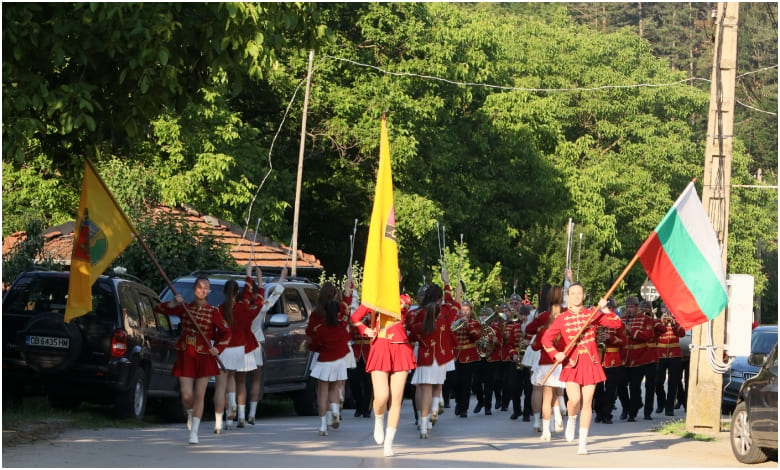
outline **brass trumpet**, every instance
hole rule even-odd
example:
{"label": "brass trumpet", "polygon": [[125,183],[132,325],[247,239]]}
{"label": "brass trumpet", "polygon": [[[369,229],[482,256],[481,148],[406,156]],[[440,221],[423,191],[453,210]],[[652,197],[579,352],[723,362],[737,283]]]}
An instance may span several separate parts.
{"label": "brass trumpet", "polygon": [[480,357],[484,358],[490,355],[493,351],[498,343],[498,339],[494,331],[489,324],[497,314],[497,311],[484,307],[483,312],[489,311],[490,313],[484,320],[480,320],[481,331],[481,335],[476,344],[477,351]]}

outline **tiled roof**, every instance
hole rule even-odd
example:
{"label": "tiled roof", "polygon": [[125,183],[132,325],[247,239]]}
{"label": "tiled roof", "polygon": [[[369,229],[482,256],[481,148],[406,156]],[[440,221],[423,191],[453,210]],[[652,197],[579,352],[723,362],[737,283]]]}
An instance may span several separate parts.
{"label": "tiled roof", "polygon": [[[189,207],[174,208],[158,206],[151,209],[156,216],[182,216],[188,224],[197,228],[197,232],[201,235],[211,234],[227,246],[231,247],[230,251],[239,266],[245,266],[253,253],[254,257],[253,264],[258,265],[263,269],[279,270],[286,265],[291,265],[291,260],[288,256],[291,247],[273,241],[259,233],[253,243],[254,233],[250,228],[244,237],[244,230],[239,226],[212,216],[204,215]],[[56,262],[69,265],[73,244],[74,221],[44,230],[44,256],[52,258]],[[295,267],[300,270],[313,271],[323,271],[323,266],[315,256],[298,250]],[[26,237],[25,232],[17,232],[3,239],[2,251],[4,255],[18,242]]]}

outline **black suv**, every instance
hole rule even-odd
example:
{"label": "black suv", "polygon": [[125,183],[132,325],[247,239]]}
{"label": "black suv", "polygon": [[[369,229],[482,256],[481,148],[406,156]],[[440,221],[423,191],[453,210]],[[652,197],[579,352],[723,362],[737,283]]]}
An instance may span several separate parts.
{"label": "black suv", "polygon": [[770,456],[776,461],[778,446],[778,410],[777,406],[778,386],[777,382],[778,374],[778,358],[777,343],[768,354],[752,353],[748,358],[748,363],[753,366],[760,367],[758,373],[744,382],[740,388],[730,427],[730,440],[733,453],[739,462],[749,464],[765,462]]}
{"label": "black suv", "polygon": [[176,358],[175,344],[178,334],[167,317],[153,312],[160,299],[155,292],[129,276],[101,275],[92,287],[92,311],[67,323],[64,318],[69,282],[69,272],[33,271],[23,273],[16,279],[4,296],[2,307],[3,363],[3,396],[12,396],[17,403],[23,398],[25,389],[43,389],[53,407],[75,409],[83,401],[113,405],[119,417],[144,418],[148,398],[161,399],[169,419],[177,421],[183,419],[178,380],[170,374]]}
{"label": "black suv", "polygon": [[[291,397],[297,414],[305,416],[317,415],[316,388],[316,380],[309,378],[312,355],[307,346],[307,340],[305,332],[309,316],[313,310],[319,295],[319,286],[305,278],[295,277],[286,279],[280,287],[279,277],[269,277],[264,276],[263,280],[267,304],[274,304],[265,306],[266,312],[263,319],[264,345],[264,363],[262,370],[263,393],[287,395]],[[198,276],[208,277],[211,288],[207,301],[210,305],[219,306],[224,302],[224,284],[232,278],[243,288],[246,274],[233,272],[213,271],[198,271],[176,279],[172,283],[176,292],[182,296],[187,303],[193,300],[193,285]],[[164,303],[173,299],[173,294],[169,288],[165,288],[159,296]]]}

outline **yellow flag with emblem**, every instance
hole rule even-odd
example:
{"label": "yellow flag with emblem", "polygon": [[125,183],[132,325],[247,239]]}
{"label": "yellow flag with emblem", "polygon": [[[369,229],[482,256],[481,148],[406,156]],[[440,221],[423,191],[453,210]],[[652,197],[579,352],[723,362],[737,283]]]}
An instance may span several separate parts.
{"label": "yellow flag with emblem", "polygon": [[391,167],[388,133],[384,114],[381,122],[379,167],[373,207],[370,222],[370,226],[364,267],[362,291],[362,304],[374,311],[397,319],[401,319],[398,259]]}
{"label": "yellow flag with emblem", "polygon": [[64,322],[84,315],[92,310],[92,285],[113,261],[133,241],[135,230],[98,174],[92,163],[86,158],[85,163],[79,210],[73,236],[74,240],[71,261],[68,296]]}

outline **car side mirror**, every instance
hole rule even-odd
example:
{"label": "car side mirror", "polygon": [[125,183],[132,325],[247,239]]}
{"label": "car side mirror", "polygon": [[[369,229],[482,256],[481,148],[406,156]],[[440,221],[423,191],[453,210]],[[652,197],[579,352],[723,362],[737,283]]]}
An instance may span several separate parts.
{"label": "car side mirror", "polygon": [[290,323],[289,316],[285,314],[278,313],[271,315],[268,325],[270,327],[287,327]]}
{"label": "car side mirror", "polygon": [[748,357],[747,361],[749,365],[760,367],[763,365],[766,360],[766,355],[762,353],[751,353]]}

